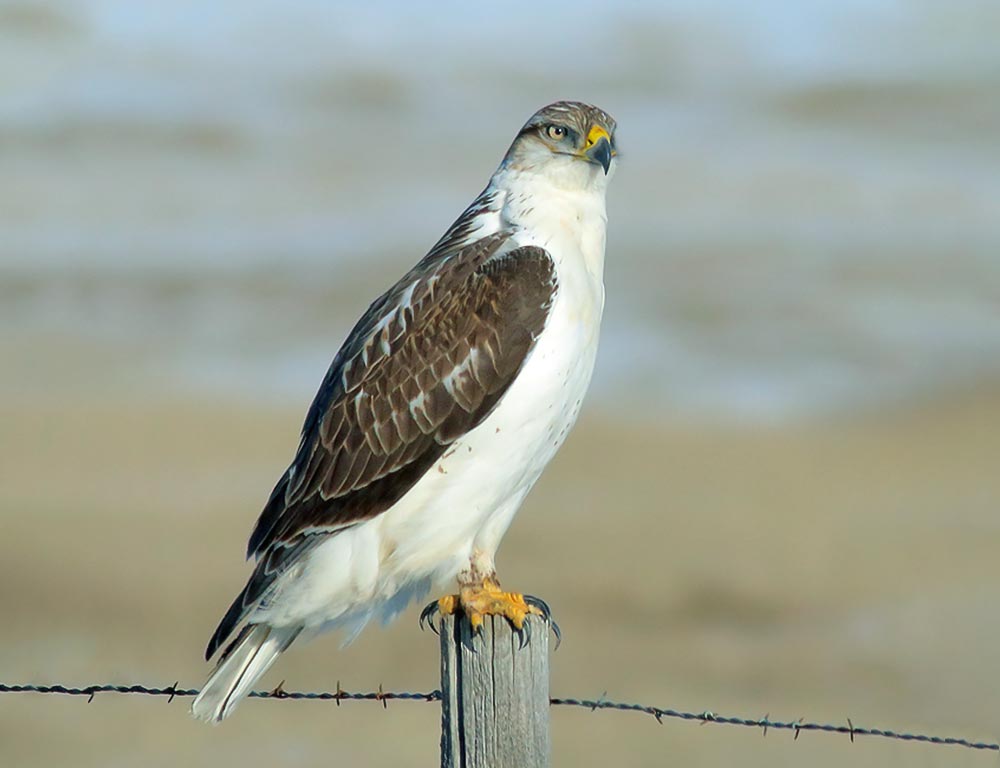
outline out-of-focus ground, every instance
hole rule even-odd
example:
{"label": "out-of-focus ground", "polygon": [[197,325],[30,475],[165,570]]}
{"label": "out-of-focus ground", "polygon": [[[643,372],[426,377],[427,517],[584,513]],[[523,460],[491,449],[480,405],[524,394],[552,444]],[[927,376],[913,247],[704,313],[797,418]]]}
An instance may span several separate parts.
{"label": "out-of-focus ground", "polygon": [[[505,581],[549,599],[566,638],[552,659],[554,695],[610,698],[753,717],[808,718],[996,739],[1000,668],[997,582],[1000,392],[970,392],[845,423],[778,429],[619,424],[591,411],[531,497],[501,548],[500,567]],[[0,558],[5,613],[0,678],[10,681],[199,683],[207,670],[199,655],[222,610],[246,576],[241,547],[262,499],[296,443],[299,411],[195,399],[111,400],[97,397],[25,398],[0,407],[0,504],[5,513]],[[1,696],[0,763],[7,765],[206,765],[235,763],[432,765],[436,760],[439,710],[427,704],[333,704],[249,701],[220,728],[191,721],[183,701],[98,696],[92,704],[63,697]],[[678,760],[686,764],[965,765],[972,758],[940,748],[805,734],[795,744],[788,733],[759,734],[624,714],[557,709],[553,714],[555,765],[653,766]],[[261,684],[299,689],[361,689],[428,690],[437,686],[437,645],[409,613],[388,630],[370,629],[345,652],[327,637],[287,653]]]}
{"label": "out-of-focus ground", "polygon": [[[294,450],[303,413],[336,347],[369,301],[424,252],[481,187],[523,119],[554,98],[586,98],[617,115],[624,156],[609,197],[608,303],[595,385],[580,425],[518,517],[499,554],[503,580],[550,601],[566,637],[552,661],[554,695],[622,699],[696,711],[859,724],[1000,739],[1000,515],[1000,79],[995,3],[759,2],[741,11],[719,2],[507,5],[495,14],[454,4],[433,15],[401,1],[376,11],[313,3],[70,0],[58,3],[0,2],[0,682],[199,684],[208,670],[200,651],[247,572],[242,548],[262,503]],[[184,701],[100,696],[94,700],[0,695],[0,765],[427,765],[436,762],[439,711],[435,706],[248,702],[218,729],[191,722]],[[623,714],[553,711],[554,765],[963,765],[989,758],[948,748],[809,734],[759,733]],[[388,630],[370,629],[344,652],[331,637],[293,648],[262,683],[300,689],[436,688],[437,646],[409,613]]]}

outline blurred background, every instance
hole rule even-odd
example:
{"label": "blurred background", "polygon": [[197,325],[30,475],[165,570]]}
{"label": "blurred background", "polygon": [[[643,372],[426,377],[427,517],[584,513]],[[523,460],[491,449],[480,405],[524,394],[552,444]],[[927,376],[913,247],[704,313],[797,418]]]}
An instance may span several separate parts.
{"label": "blurred background", "polygon": [[[426,251],[483,186],[523,121],[542,104],[565,98],[595,102],[618,118],[622,159],[609,196],[608,295],[602,346],[591,397],[577,430],[520,514],[499,554],[504,583],[546,597],[565,633],[553,663],[553,695],[630,700],[720,714],[843,722],[996,740],[1000,735],[1000,562],[1000,5],[988,0],[677,2],[340,5],[334,2],[69,0],[0,0],[0,599],[0,682],[200,684],[208,669],[200,652],[246,573],[243,544],[272,485],[293,454],[304,412],[338,346],[366,305]],[[0,764],[197,765],[436,764],[439,715],[435,706],[248,702],[215,730],[189,720],[185,702],[100,696],[91,704],[59,697],[0,696]],[[553,713],[554,765],[891,765],[964,765],[983,756],[916,745],[744,731],[558,708]],[[437,686],[437,645],[410,613],[387,630],[370,629],[345,652],[332,637],[293,649],[263,681],[293,689],[431,689]]]}

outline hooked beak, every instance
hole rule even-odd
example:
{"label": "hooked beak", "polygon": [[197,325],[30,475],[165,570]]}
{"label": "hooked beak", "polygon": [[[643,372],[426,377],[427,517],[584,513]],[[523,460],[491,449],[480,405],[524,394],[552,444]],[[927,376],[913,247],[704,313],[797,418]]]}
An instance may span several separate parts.
{"label": "hooked beak", "polygon": [[616,153],[612,146],[610,137],[606,130],[599,126],[593,126],[590,130],[587,137],[587,145],[584,154],[588,161],[602,166],[606,175],[609,171],[611,162]]}
{"label": "hooked beak", "polygon": [[606,176],[609,171],[612,158],[614,154],[610,142],[605,138],[601,138],[596,144],[585,152],[585,154],[589,161],[602,165]]}

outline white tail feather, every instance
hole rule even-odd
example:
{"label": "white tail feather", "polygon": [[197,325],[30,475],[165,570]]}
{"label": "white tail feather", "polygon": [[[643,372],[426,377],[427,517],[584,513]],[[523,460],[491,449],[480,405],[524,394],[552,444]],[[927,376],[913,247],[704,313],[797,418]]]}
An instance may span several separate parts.
{"label": "white tail feather", "polygon": [[280,654],[287,648],[300,632],[301,627],[275,627],[265,624],[259,624],[251,628],[243,639],[227,654],[221,659],[192,704],[191,711],[194,718],[207,722],[218,723],[231,714],[239,703],[249,694],[254,684],[269,668]]}

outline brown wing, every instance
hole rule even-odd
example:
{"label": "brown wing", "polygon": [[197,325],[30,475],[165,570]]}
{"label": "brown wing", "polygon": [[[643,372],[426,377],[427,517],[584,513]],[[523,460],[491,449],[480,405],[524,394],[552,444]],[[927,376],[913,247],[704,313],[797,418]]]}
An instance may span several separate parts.
{"label": "brown wing", "polygon": [[260,558],[254,574],[221,623],[207,650],[209,657],[254,605],[265,599],[277,576],[325,536],[381,514],[400,499],[456,439],[484,421],[509,387],[545,325],[556,288],[554,264],[543,248],[523,247],[496,255],[508,238],[502,234],[485,238],[429,265],[427,258],[368,310],[335,359],[308,414],[296,458],[276,486],[250,538],[249,553]]}

